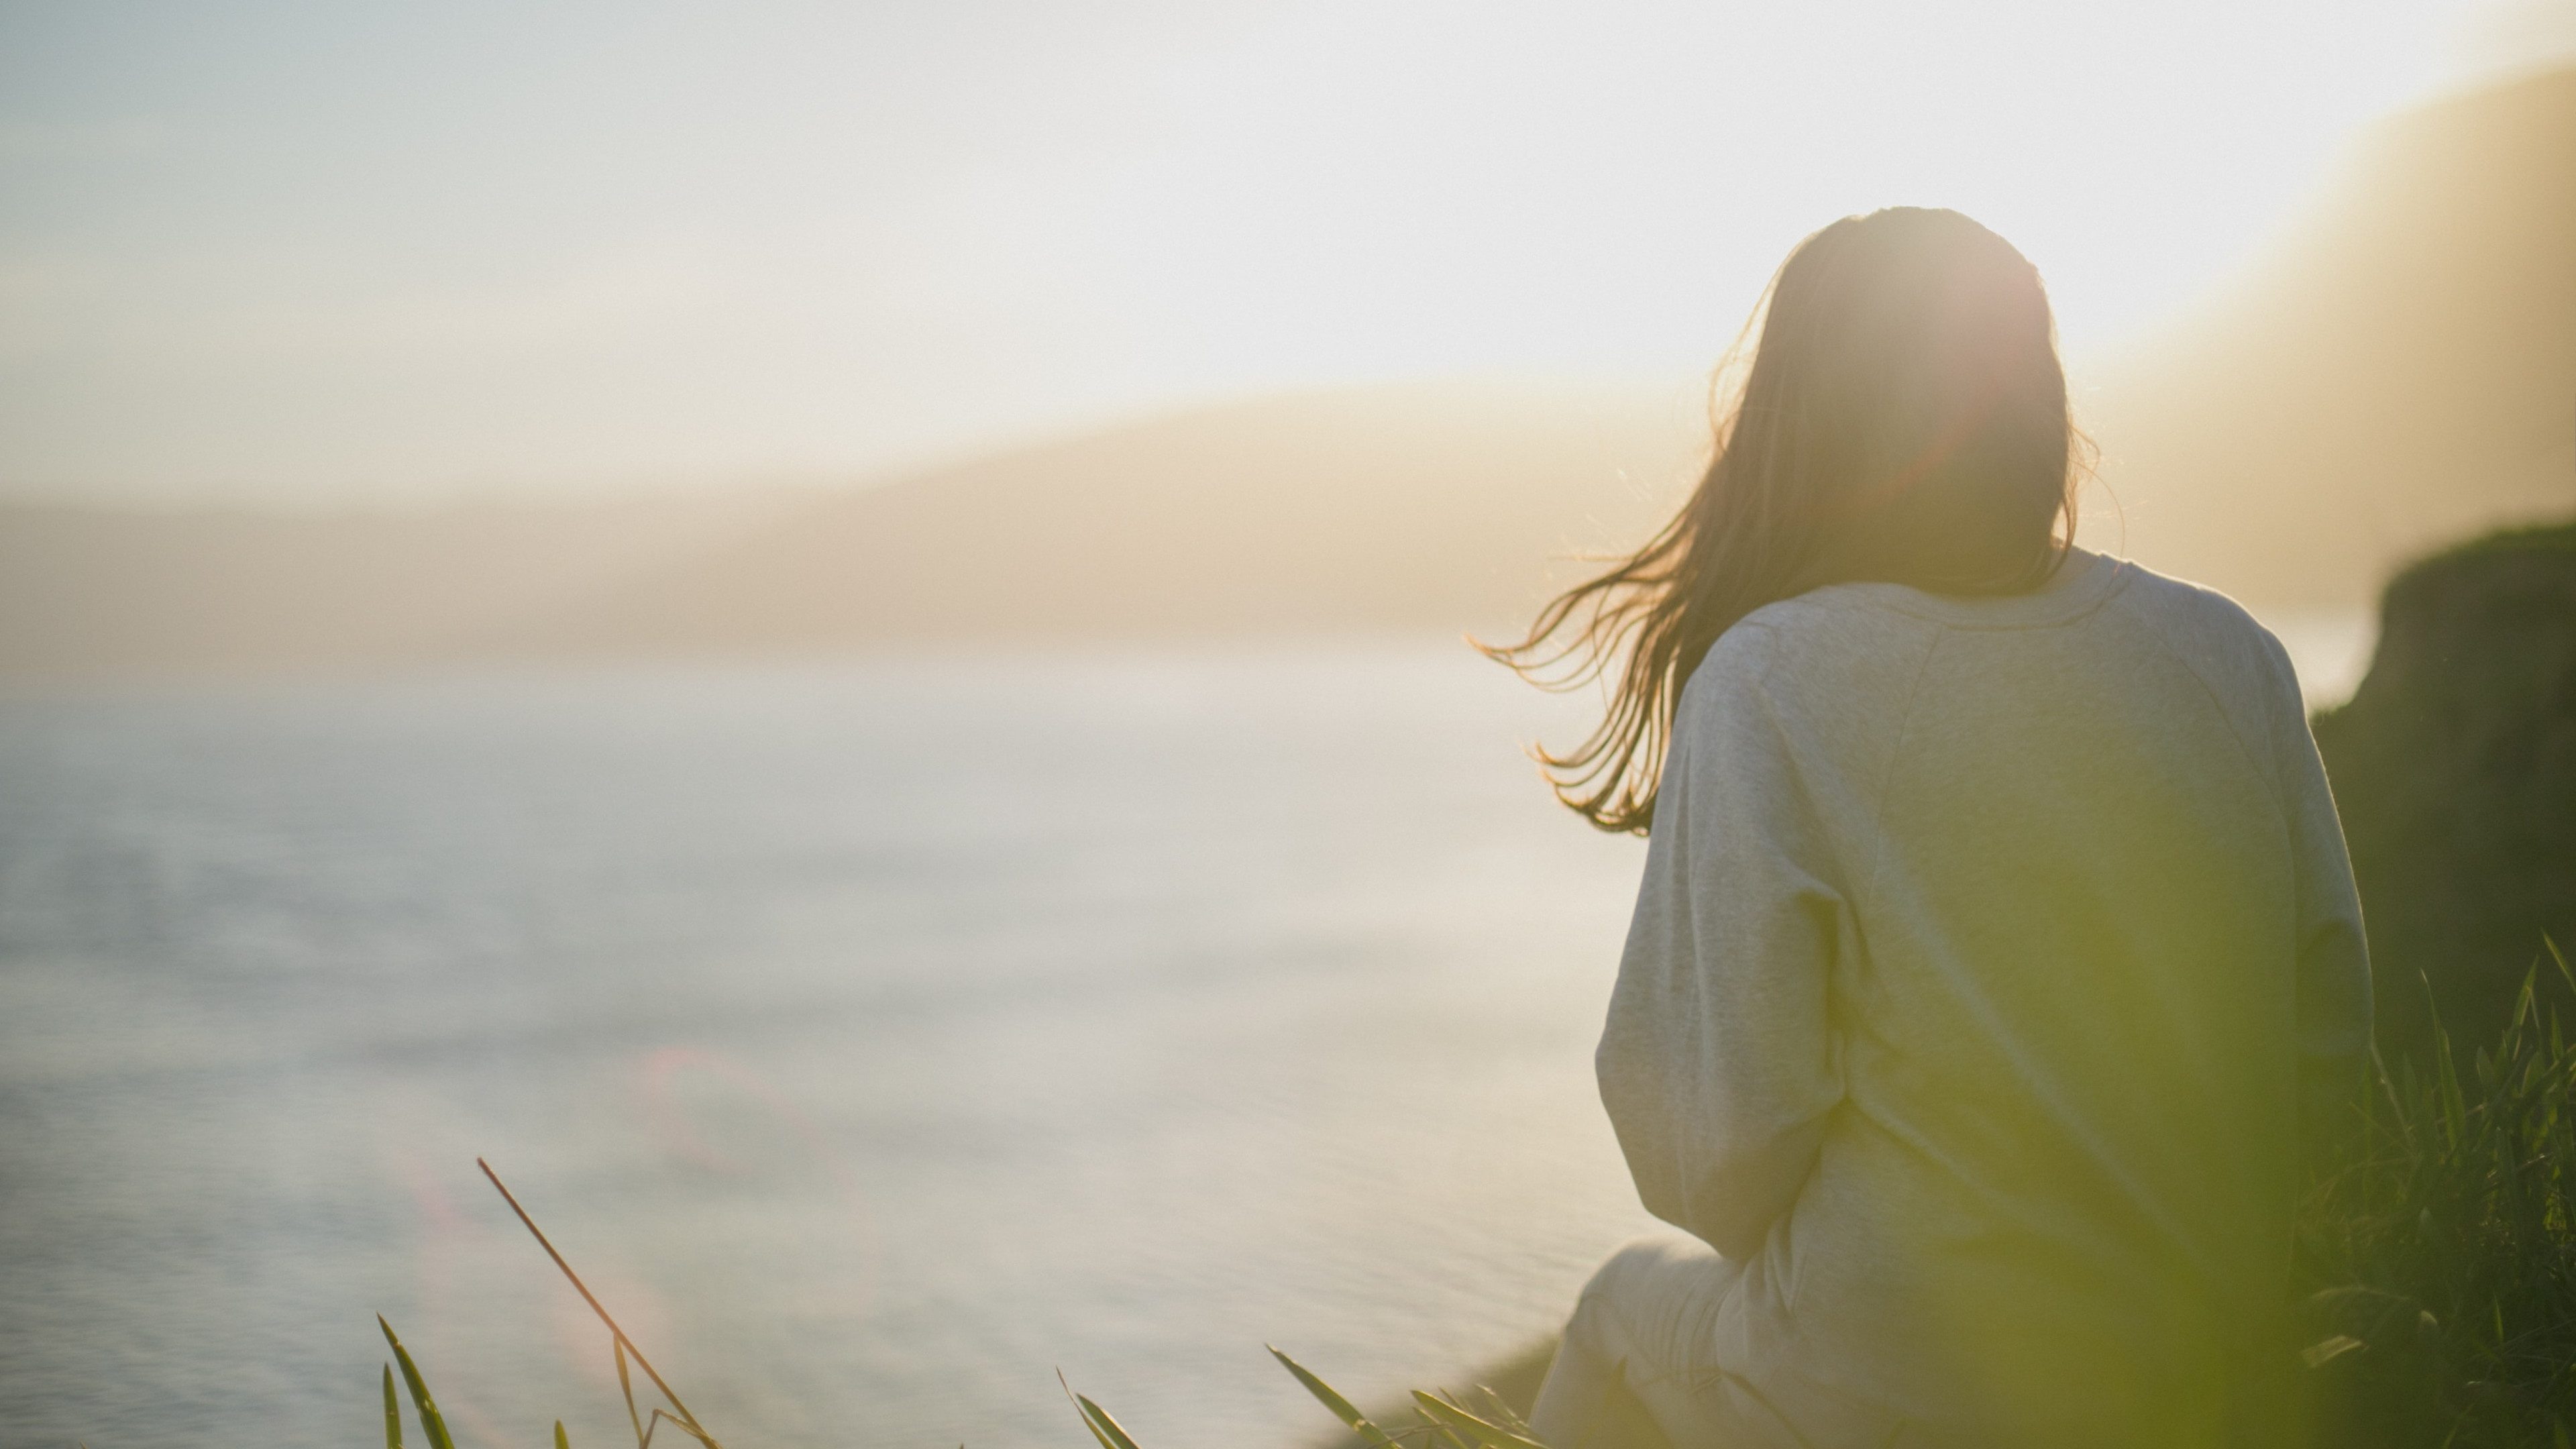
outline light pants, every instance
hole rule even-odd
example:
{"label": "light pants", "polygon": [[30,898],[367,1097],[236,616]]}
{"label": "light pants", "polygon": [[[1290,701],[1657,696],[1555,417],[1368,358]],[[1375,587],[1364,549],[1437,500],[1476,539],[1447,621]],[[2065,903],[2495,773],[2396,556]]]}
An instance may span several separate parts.
{"label": "light pants", "polygon": [[1528,1420],[1548,1449],[1793,1449],[1803,1446],[1869,1446],[1873,1449],[1993,1449],[2008,1444],[2053,1449],[2114,1449],[2118,1446],[2276,1446],[2306,1440],[2290,1426],[2291,1396],[2269,1380],[2248,1379],[2236,1387],[2239,1396],[2177,1395],[2170,1419],[2129,1406],[2106,1420],[2089,1405],[2079,1406],[2076,1421],[2053,1417],[2037,1427],[1938,1430],[1900,1420],[1894,1413],[1785,1378],[1758,1386],[1716,1363],[1717,1321],[1743,1270],[1695,1239],[1676,1237],[1635,1242],[1609,1257],[1583,1290]]}
{"label": "light pants", "polygon": [[1583,1290],[1529,1418],[1532,1428],[1550,1449],[1632,1449],[1641,1437],[1635,1421],[1639,1408],[1674,1449],[1727,1449],[1772,1443],[1773,1435],[1747,1424],[1738,1412],[1736,1387],[1710,1363],[1717,1314],[1741,1269],[1695,1239],[1673,1238],[1635,1242],[1611,1255]]}

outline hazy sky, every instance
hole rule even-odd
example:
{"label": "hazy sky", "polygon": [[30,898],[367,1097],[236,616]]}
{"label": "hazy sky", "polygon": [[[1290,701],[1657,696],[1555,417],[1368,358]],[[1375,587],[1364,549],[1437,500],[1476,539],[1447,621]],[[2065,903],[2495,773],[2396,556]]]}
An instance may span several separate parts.
{"label": "hazy sky", "polygon": [[1644,5],[1373,0],[1296,3],[515,4],[63,4],[0,4],[0,492],[60,497],[351,502],[861,474],[1159,406],[1284,386],[1468,372],[1653,373],[1701,367],[1726,343],[1770,268],[1796,237],[1841,213],[1896,202],[1958,205],[2014,238],[2048,274],[2076,349],[2147,326],[2236,259],[2316,178],[2354,126],[2409,98],[2576,49],[2576,0],[2082,0]]}

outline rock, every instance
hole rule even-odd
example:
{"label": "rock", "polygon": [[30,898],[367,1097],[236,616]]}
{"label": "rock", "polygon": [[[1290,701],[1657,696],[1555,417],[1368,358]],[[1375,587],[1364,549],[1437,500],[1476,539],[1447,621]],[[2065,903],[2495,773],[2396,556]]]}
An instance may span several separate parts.
{"label": "rock", "polygon": [[2496,533],[2425,559],[2398,574],[2383,594],[2381,635],[2369,673],[2351,701],[2313,721],[2352,853],[2374,965],[2380,1041],[2392,1058],[2427,1048],[2435,1011],[2456,1042],[2494,1041],[2536,962],[2554,1001],[2576,1002],[2545,960],[2543,934],[2576,953],[2576,523]]}

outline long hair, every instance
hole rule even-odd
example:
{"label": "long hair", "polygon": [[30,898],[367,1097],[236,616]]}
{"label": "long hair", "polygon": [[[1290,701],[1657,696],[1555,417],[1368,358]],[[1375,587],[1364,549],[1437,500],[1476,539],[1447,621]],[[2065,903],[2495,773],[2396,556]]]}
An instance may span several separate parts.
{"label": "long hair", "polygon": [[2083,439],[2073,424],[2048,301],[2036,269],[2003,238],[1953,210],[1893,208],[1836,221],[1803,240],[1785,259],[1718,377],[1711,462],[1683,507],[1640,549],[1547,603],[1521,643],[1478,648],[1544,688],[1565,689],[1611,680],[1606,714],[1590,736],[1565,753],[1536,752],[1559,800],[1605,831],[1645,833],[1650,827],[1681,689],[1720,635],[1758,607],[1831,583],[1878,579],[1947,594],[2019,593],[2040,586],[2056,571],[2073,536]]}

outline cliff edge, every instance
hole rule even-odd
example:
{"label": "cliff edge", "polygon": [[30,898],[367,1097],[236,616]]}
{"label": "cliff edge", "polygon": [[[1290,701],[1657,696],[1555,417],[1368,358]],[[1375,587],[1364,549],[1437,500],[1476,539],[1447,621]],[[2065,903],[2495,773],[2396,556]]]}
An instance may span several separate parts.
{"label": "cliff edge", "polygon": [[2543,934],[2576,953],[2576,522],[2496,533],[2424,559],[2398,574],[2382,595],[2380,640],[2368,674],[2351,701],[2313,721],[2352,852],[2373,959],[2381,1043],[2394,1054],[2427,1045],[2434,1009],[2455,1040],[2492,1041],[2503,1026],[2525,975],[2542,956]]}

